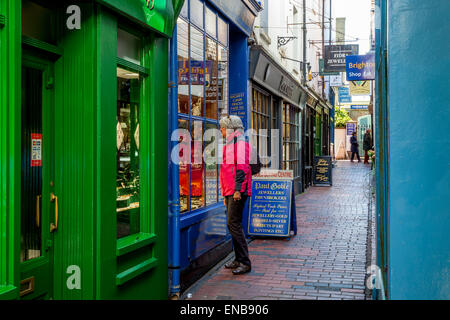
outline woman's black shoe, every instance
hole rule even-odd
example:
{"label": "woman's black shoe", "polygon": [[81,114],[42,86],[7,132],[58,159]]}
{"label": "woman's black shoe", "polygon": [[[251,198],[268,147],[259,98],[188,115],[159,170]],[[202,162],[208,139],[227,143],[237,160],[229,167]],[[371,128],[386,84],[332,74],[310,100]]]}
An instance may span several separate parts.
{"label": "woman's black shoe", "polygon": [[234,269],[238,267],[239,267],[239,262],[235,260],[233,261],[228,262],[225,264],[225,268],[230,269]]}
{"label": "woman's black shoe", "polygon": [[236,269],[231,272],[235,275],[238,275],[247,273],[251,271],[251,267],[243,264],[240,264]]}

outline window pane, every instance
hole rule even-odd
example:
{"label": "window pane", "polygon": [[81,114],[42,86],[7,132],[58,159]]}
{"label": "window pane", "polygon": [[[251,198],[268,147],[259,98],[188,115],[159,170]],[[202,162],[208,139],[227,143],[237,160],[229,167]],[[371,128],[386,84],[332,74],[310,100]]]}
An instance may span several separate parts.
{"label": "window pane", "polygon": [[191,63],[190,61],[191,69],[191,115],[196,116],[204,116],[204,69],[203,64],[204,42],[204,38],[203,34],[194,27],[191,26]]}
{"label": "window pane", "polygon": [[206,117],[213,119],[217,119],[217,46],[216,42],[208,37],[206,39],[206,55],[205,59],[206,75]]}
{"label": "window pane", "polygon": [[255,89],[253,89],[252,93],[253,97],[252,114],[252,127],[256,132],[257,139],[256,142],[257,150],[261,159],[266,164],[262,165],[269,168],[270,164],[269,143],[270,139],[269,122],[270,118],[269,109],[270,97],[262,93]]}
{"label": "window pane", "polygon": [[218,130],[217,125],[208,123],[205,126],[206,131],[205,134],[205,146],[209,149],[205,149],[205,159],[206,161],[205,166],[206,186],[205,190],[206,194],[206,205],[217,203],[218,181],[218,170],[217,151],[218,137],[217,135],[218,131],[214,131],[214,136],[206,136],[206,132],[209,132],[208,130]]}
{"label": "window pane", "polygon": [[189,120],[178,120],[178,129],[183,129],[186,131],[178,131],[180,132],[178,141],[179,145],[179,181],[180,203],[180,214],[189,210],[190,184],[189,172],[190,152],[190,145]]}
{"label": "window pane", "polygon": [[206,7],[205,10],[205,26],[206,32],[215,38],[216,38],[216,14],[212,11]]}
{"label": "window pane", "polygon": [[189,59],[188,42],[188,23],[181,19],[178,19],[177,26],[177,44],[178,76],[178,112],[188,114],[189,112],[189,72],[188,63]]}
{"label": "window pane", "polygon": [[218,20],[218,39],[219,41],[227,46],[228,46],[228,24],[223,20],[219,17]]}
{"label": "window pane", "polygon": [[190,21],[194,23],[198,26],[203,29],[203,3],[198,0],[191,0],[190,3]]}
{"label": "window pane", "polygon": [[186,18],[188,18],[188,0],[185,0],[185,1],[181,10],[180,15]]}
{"label": "window pane", "polygon": [[218,99],[219,117],[223,114],[228,114],[228,50],[222,46],[218,45]]}
{"label": "window pane", "polygon": [[141,40],[136,36],[132,34],[121,29],[118,29],[117,34],[117,56],[128,61],[132,62],[136,64],[140,64]]}
{"label": "window pane", "polygon": [[205,193],[204,186],[203,154],[203,125],[202,121],[192,121],[191,124],[191,140],[192,138],[191,147],[191,210],[195,210],[204,206],[204,197]]}
{"label": "window pane", "polygon": [[117,211],[117,237],[119,238],[139,232],[140,226],[139,205],[140,207],[139,168],[139,115],[140,85],[139,75],[124,69],[117,68],[117,123],[116,128],[117,138]]}
{"label": "window pane", "polygon": [[[222,159],[223,153],[222,153],[225,142],[225,138],[220,134],[219,133],[218,140],[218,159]],[[220,183],[220,175],[218,181],[219,181],[218,186],[218,199],[219,203],[224,203],[224,196],[222,195]],[[220,169],[220,164],[218,164],[218,169]]]}

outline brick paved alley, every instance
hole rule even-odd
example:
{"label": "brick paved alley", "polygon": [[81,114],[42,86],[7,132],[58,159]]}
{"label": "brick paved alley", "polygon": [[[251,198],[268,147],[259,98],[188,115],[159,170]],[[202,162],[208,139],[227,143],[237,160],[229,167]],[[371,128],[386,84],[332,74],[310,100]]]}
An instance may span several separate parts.
{"label": "brick paved alley", "polygon": [[347,161],[338,161],[333,171],[333,187],[311,187],[303,194],[296,197],[298,234],[289,240],[281,239],[267,239],[257,238],[249,244],[250,255],[252,262],[252,272],[241,276],[236,276],[223,267],[224,260],[184,293],[192,300],[260,299],[366,299],[365,284],[368,243],[368,203],[370,166],[359,163],[351,163]]}

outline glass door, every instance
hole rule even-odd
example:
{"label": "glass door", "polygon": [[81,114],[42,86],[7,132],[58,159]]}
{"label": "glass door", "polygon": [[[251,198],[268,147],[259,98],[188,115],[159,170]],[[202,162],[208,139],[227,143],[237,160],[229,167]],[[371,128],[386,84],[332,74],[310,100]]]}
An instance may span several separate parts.
{"label": "glass door", "polygon": [[57,231],[58,219],[58,198],[53,192],[54,185],[53,178],[53,131],[54,119],[51,118],[53,114],[53,85],[52,64],[32,58],[24,58],[22,65],[21,130],[21,241],[20,245],[21,251],[20,259],[21,265],[21,282],[20,295],[22,299],[48,298],[52,296],[52,232]]}

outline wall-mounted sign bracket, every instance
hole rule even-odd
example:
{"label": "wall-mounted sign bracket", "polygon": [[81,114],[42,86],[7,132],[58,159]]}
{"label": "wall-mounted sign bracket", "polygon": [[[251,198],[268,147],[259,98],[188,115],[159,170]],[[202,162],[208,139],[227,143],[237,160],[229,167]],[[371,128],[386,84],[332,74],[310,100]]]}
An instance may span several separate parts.
{"label": "wall-mounted sign bracket", "polygon": [[319,75],[321,73],[317,72],[311,72],[311,74],[312,78],[310,79],[313,79]]}
{"label": "wall-mounted sign bracket", "polygon": [[283,37],[277,36],[277,45],[278,49],[283,46],[285,45],[292,40],[297,39],[297,37],[291,36]]}

